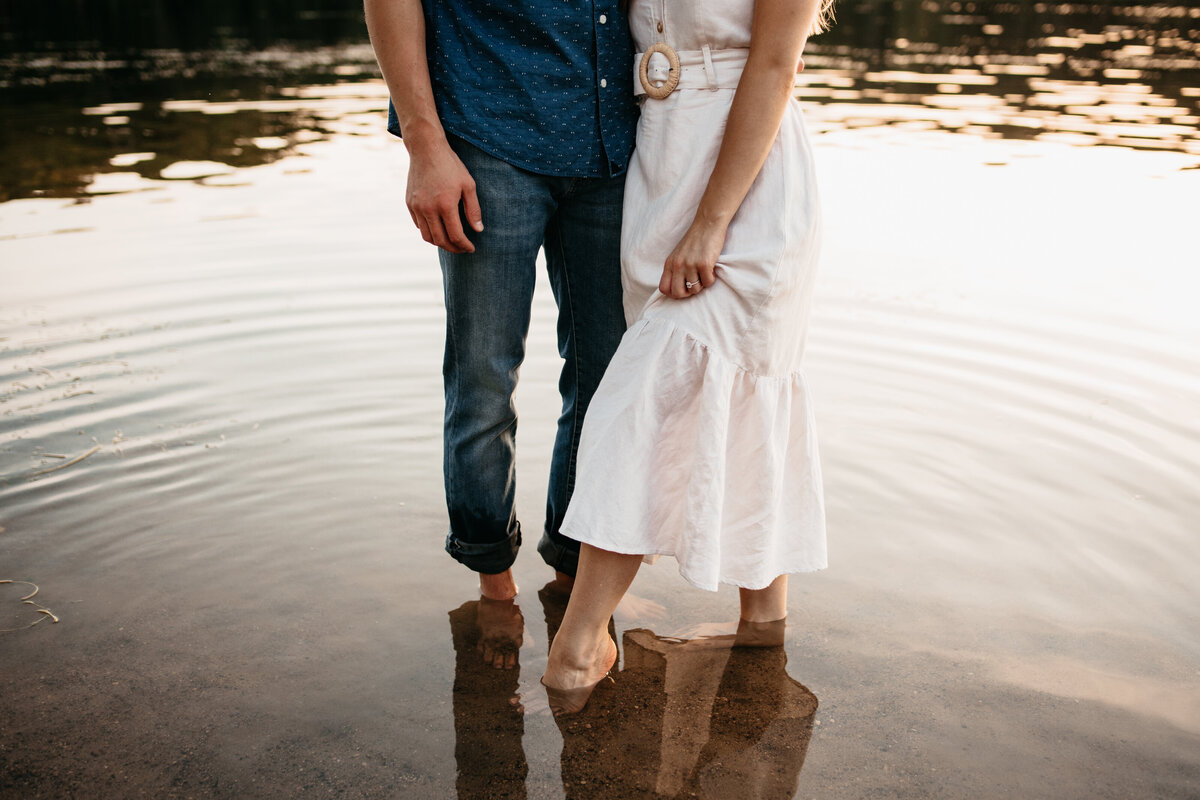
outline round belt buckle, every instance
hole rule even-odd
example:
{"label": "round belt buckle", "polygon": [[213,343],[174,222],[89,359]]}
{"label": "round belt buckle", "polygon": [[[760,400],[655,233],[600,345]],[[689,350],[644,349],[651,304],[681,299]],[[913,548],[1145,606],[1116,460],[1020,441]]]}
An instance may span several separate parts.
{"label": "round belt buckle", "polygon": [[[664,42],[657,42],[649,47],[643,54],[639,68],[639,80],[646,94],[654,99],[664,99],[672,93],[679,83],[681,69],[678,55],[672,47]],[[668,59],[670,66],[668,77],[662,86],[656,86],[651,83],[648,76],[649,61],[654,53],[661,53]]]}

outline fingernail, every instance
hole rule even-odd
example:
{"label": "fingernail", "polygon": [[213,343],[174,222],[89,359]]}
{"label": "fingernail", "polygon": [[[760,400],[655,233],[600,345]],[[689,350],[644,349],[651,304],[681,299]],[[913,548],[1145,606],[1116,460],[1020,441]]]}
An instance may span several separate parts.
{"label": "fingernail", "polygon": [[484,230],[484,226],[481,221],[474,223],[473,227],[477,232],[481,232]]}

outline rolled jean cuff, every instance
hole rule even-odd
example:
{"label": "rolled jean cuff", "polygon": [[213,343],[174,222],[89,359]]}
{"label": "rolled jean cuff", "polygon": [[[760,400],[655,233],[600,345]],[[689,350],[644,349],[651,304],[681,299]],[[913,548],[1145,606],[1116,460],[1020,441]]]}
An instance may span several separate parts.
{"label": "rolled jean cuff", "polygon": [[556,570],[574,578],[577,571],[580,545],[572,540],[570,542],[573,548],[554,541],[548,532],[544,532],[537,546],[537,550],[547,564]]}
{"label": "rolled jean cuff", "polygon": [[447,535],[445,549],[449,555],[475,572],[487,574],[499,574],[509,569],[515,561],[521,544],[521,532],[519,522],[507,539],[498,542],[478,543],[468,543],[455,539],[452,531]]}

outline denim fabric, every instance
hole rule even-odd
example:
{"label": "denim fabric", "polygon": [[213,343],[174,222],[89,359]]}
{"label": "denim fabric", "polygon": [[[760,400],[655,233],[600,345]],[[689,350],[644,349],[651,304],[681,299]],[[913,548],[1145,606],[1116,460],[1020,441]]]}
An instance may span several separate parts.
{"label": "denim fabric", "polygon": [[[637,114],[631,65],[633,50],[626,19],[615,0],[424,0],[427,60],[438,115],[445,130],[514,165],[545,175],[599,177],[624,173],[632,151]],[[401,135],[394,109],[389,112],[389,131]]]}
{"label": "denim fabric", "polygon": [[511,567],[522,540],[514,508],[516,411],[512,398],[525,352],[539,249],[544,248],[549,276],[558,307],[558,347],[564,362],[559,381],[562,409],[552,455],[544,531],[538,550],[549,565],[573,576],[580,546],[558,532],[574,486],[576,454],[585,410],[625,329],[619,255],[624,177],[584,178],[551,177],[522,170],[452,135],[449,142],[475,180],[486,230],[477,234],[464,225],[477,250],[470,255],[440,251],[447,313],[446,349],[443,368],[445,395],[444,470],[450,526],[446,552],[475,571],[494,574]]}

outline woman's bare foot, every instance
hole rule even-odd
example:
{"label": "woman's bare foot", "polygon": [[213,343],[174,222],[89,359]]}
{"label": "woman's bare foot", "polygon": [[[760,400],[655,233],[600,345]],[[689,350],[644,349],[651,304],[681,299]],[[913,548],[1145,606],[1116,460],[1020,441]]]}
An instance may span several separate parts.
{"label": "woman's bare foot", "polygon": [[553,658],[548,662],[546,672],[541,681],[546,690],[551,711],[555,717],[577,713],[584,708],[597,685],[607,677],[617,659],[617,645],[606,632],[591,657],[580,662],[570,663],[558,663],[567,660]]}
{"label": "woman's bare foot", "polygon": [[482,596],[487,599],[504,601],[513,599],[519,591],[510,569],[498,574],[491,574],[479,573],[480,591]]}
{"label": "woman's bare foot", "polygon": [[689,626],[670,636],[658,636],[657,640],[664,641],[685,642],[697,649],[717,649],[737,647],[748,647],[765,648],[782,646],[785,642],[786,626],[786,618],[764,622],[751,621],[743,618],[734,623],[705,623]]}
{"label": "woman's bare foot", "polygon": [[776,620],[764,622],[759,622],[743,619],[739,620],[734,646],[741,647],[778,647],[784,645],[786,630],[786,617]]}

